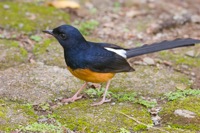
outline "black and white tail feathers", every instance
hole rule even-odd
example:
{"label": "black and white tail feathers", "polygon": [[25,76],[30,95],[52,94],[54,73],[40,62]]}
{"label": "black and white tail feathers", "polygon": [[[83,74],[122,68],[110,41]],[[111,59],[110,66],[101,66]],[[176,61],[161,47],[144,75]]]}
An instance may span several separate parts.
{"label": "black and white tail feathers", "polygon": [[188,38],[186,39],[178,39],[170,41],[165,41],[157,43],[154,43],[150,45],[144,45],[140,47],[132,48],[128,50],[126,50],[126,57],[129,58],[141,55],[155,52],[169,49],[181,47],[193,46],[198,43],[200,43],[200,40]]}

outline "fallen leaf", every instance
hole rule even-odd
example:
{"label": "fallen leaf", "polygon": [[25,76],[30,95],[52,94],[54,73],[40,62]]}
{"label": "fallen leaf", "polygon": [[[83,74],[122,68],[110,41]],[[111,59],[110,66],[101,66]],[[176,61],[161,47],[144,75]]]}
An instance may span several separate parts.
{"label": "fallen leaf", "polygon": [[77,2],[73,1],[65,0],[54,0],[56,1],[49,2],[48,5],[51,6],[55,7],[56,8],[71,8],[76,9],[80,8],[80,6]]}

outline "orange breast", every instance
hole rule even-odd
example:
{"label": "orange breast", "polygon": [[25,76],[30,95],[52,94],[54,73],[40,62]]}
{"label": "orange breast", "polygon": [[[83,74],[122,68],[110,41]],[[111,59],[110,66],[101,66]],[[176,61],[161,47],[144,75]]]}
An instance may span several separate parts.
{"label": "orange breast", "polygon": [[97,83],[106,82],[112,78],[114,78],[112,77],[116,74],[112,73],[106,73],[92,72],[91,70],[87,69],[76,69],[74,70],[69,67],[67,67],[70,72],[76,77],[82,80],[89,82]]}

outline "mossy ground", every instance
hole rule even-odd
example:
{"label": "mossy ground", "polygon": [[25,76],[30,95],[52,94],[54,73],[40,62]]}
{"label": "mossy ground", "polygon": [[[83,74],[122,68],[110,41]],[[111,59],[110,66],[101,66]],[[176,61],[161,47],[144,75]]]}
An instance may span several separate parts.
{"label": "mossy ground", "polygon": [[64,55],[62,47],[58,43],[54,38],[49,38],[51,39],[47,39],[44,41],[42,41],[36,44],[35,45],[33,49],[33,53],[35,57],[36,62],[37,61],[44,62],[46,65],[57,66],[64,68],[66,68],[66,65],[64,59],[63,60]]}
{"label": "mossy ground", "polygon": [[[36,32],[42,30],[44,30],[51,25],[51,27],[56,27],[57,25],[69,23],[69,15],[52,7],[48,7],[35,4],[35,3],[16,2],[12,1],[14,2],[0,2],[0,8],[1,6],[0,12],[0,16],[2,16],[2,18],[0,22],[1,27],[3,27],[7,29],[13,29],[18,31],[27,33]],[[2,8],[6,5],[10,8],[6,9]]]}
{"label": "mossy ground", "polygon": [[[164,51],[160,52],[160,56],[162,59],[169,60],[173,62],[177,65],[184,65],[182,64],[187,65],[193,67],[200,67],[200,58],[198,57],[190,57],[185,55],[186,52],[193,49],[189,48],[185,48],[181,50],[181,53],[180,51],[177,53],[176,54],[171,52]],[[197,56],[199,53],[198,51],[200,50],[200,46],[196,46],[196,49],[194,51]]]}
{"label": "mossy ground", "polygon": [[25,125],[29,123],[33,123],[33,122],[37,121],[38,116],[37,116],[32,108],[26,104],[22,104],[14,102],[8,101],[7,101],[0,99],[0,130],[8,132],[13,130],[19,127],[19,125]]}
{"label": "mossy ground", "polygon": [[28,53],[24,48],[19,46],[19,42],[18,41],[8,40],[0,40],[0,57],[1,55],[0,62],[0,70],[1,70],[5,69],[9,67],[18,65],[27,61],[28,57]]}
{"label": "mossy ground", "polygon": [[[120,94],[121,90],[128,91],[132,91],[134,90],[138,92],[138,93],[142,93],[143,95],[147,95],[155,97],[160,95],[161,94],[176,90],[176,85],[182,84],[187,87],[190,87],[190,80],[188,76],[181,73],[177,72],[170,68],[163,67],[149,66],[135,66],[133,67],[137,70],[131,73],[121,73],[116,75],[113,79],[111,84],[112,84],[116,91],[118,90]],[[118,87],[119,85],[120,87],[120,88]]]}
{"label": "mossy ground", "polygon": [[134,121],[119,113],[121,112],[126,113],[124,114],[130,115],[143,122],[147,124],[152,124],[152,122],[149,114],[146,108],[136,104],[125,102],[120,105],[118,102],[116,105],[105,104],[101,106],[96,107],[92,107],[89,105],[93,102],[90,100],[83,100],[74,103],[63,106],[54,110],[54,114],[56,114],[58,121],[62,123],[64,125],[72,130],[82,131],[89,132],[120,132],[120,128],[124,128],[129,130],[132,131],[137,131],[146,130],[146,128],[145,128]]}
{"label": "mossy ground", "polygon": [[[189,130],[194,131],[192,130],[199,131],[200,129],[200,97],[198,96],[193,96],[195,97],[190,97],[184,98],[177,100],[169,102],[164,105],[163,109],[160,113],[161,117],[163,118],[162,120],[162,124],[166,126],[169,126],[173,128],[177,128]],[[180,116],[176,116],[174,113],[174,111],[177,109],[183,109],[191,111],[196,113],[196,117],[194,118],[185,118]]]}
{"label": "mossy ground", "polygon": [[[3,70],[12,66],[14,66],[18,65],[22,63],[27,63],[28,59],[28,52],[33,53],[36,59],[40,58],[42,62],[43,61],[47,64],[53,65],[58,64],[64,64],[61,60],[60,55],[52,55],[54,54],[42,56],[45,52],[47,53],[49,45],[55,40],[51,39],[43,41],[44,40],[41,40],[35,44],[33,49],[28,51],[27,50],[26,48],[21,46],[20,44],[20,40],[17,40],[16,37],[22,35],[27,34],[29,35],[37,33],[50,27],[48,26],[51,25],[51,28],[55,27],[58,25],[69,23],[69,14],[61,10],[58,10],[52,7],[49,7],[39,4],[36,2],[28,3],[30,2],[3,1],[5,2],[0,2],[0,16],[2,16],[2,18],[0,22],[0,27],[3,27],[3,29],[8,31],[12,31],[11,35],[4,32],[2,32],[0,39],[0,56],[1,54],[0,63],[0,70]],[[52,50],[55,50],[55,47],[53,47]],[[42,55],[40,56],[37,55]],[[48,58],[49,60],[46,59]]]}

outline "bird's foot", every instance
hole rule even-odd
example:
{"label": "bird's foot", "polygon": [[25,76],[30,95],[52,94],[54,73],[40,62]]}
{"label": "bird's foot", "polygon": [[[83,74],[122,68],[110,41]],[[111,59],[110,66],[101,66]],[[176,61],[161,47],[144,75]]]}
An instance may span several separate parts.
{"label": "bird's foot", "polygon": [[102,105],[104,103],[110,102],[112,100],[110,99],[103,99],[99,102],[91,104],[91,106],[95,106]]}
{"label": "bird's foot", "polygon": [[79,96],[75,95],[73,97],[69,98],[65,98],[61,100],[62,103],[66,103],[73,102],[82,98],[83,95]]}

